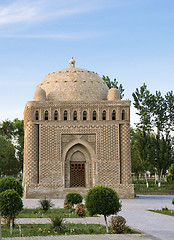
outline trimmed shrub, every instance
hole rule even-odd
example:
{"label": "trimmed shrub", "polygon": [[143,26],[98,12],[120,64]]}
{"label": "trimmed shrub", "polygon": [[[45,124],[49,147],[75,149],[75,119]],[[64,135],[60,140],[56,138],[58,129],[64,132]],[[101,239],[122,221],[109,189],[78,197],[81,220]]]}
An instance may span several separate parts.
{"label": "trimmed shrub", "polygon": [[169,210],[167,206],[166,206],[162,208],[162,211],[168,211]]}
{"label": "trimmed shrub", "polygon": [[74,206],[74,204],[81,203],[83,201],[83,197],[78,193],[72,192],[70,194],[69,192],[66,196],[65,200],[70,203],[71,203],[72,206]]}
{"label": "trimmed shrub", "polygon": [[121,216],[112,216],[110,223],[112,231],[116,234],[124,234],[125,230],[125,226],[126,222],[125,218]]}
{"label": "trimmed shrub", "polygon": [[167,182],[172,183],[174,182],[174,175],[171,175],[167,176]]}
{"label": "trimmed shrub", "polygon": [[75,214],[76,214],[81,217],[85,216],[86,212],[85,211],[84,205],[80,203],[79,202],[76,206],[75,210]]}
{"label": "trimmed shrub", "polygon": [[1,193],[0,192],[0,197],[1,215],[6,220],[6,224],[9,225],[10,225],[10,221],[12,221],[14,227],[14,221],[19,212],[21,211],[23,207],[23,203],[21,198],[19,194],[13,189],[9,189],[5,191]]}
{"label": "trimmed shrub", "polygon": [[54,206],[54,204],[50,201],[52,200],[49,200],[45,198],[46,199],[39,200],[40,206],[40,207],[43,211],[44,212],[46,213],[50,208]]}
{"label": "trimmed shrub", "polygon": [[99,185],[97,186],[92,188],[88,190],[85,200],[86,201],[85,206],[87,209],[90,215],[100,214],[104,215],[105,222],[106,224],[106,229],[108,233],[107,217],[106,219],[106,217],[112,214],[116,214],[121,210],[121,206],[122,206],[119,200],[119,198],[117,194],[113,189],[106,187],[102,185],[100,187]]}
{"label": "trimmed shrub", "polygon": [[21,198],[23,195],[23,188],[20,182],[18,181],[13,177],[5,177],[7,178],[2,178],[0,181],[0,193],[9,189],[14,189],[20,196]]}
{"label": "trimmed shrub", "polygon": [[174,197],[172,200],[172,204],[174,205]]}
{"label": "trimmed shrub", "polygon": [[72,207],[71,203],[70,203],[65,200],[64,201],[64,209],[71,209]]}
{"label": "trimmed shrub", "polygon": [[171,175],[174,175],[174,164],[171,164],[170,168],[169,166],[169,171]]}

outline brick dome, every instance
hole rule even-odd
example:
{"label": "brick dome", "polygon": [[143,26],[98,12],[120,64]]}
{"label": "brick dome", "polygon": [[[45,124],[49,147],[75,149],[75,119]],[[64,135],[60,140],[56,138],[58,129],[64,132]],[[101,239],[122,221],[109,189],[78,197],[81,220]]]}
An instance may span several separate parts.
{"label": "brick dome", "polygon": [[57,71],[47,75],[39,84],[36,88],[43,88],[46,93],[46,100],[49,101],[96,101],[107,100],[107,96],[108,88],[105,82],[95,73],[94,72],[78,68],[72,67],[70,62],[70,68],[65,69]]}

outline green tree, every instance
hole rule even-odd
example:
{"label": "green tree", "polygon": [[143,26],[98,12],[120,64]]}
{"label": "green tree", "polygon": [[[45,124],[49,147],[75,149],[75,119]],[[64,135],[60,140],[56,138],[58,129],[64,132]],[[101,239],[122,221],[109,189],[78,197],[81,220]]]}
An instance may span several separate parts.
{"label": "green tree", "polygon": [[174,164],[171,164],[170,168],[169,166],[169,173],[172,175],[174,175]]}
{"label": "green tree", "polygon": [[0,193],[9,189],[14,189],[20,196],[21,198],[23,195],[23,188],[20,182],[13,177],[6,177],[1,179],[0,180]]}
{"label": "green tree", "polygon": [[[140,118],[138,124],[136,124],[137,128],[142,129],[145,134],[150,136],[151,140],[151,145],[150,143],[151,151],[151,156],[150,161],[153,166],[157,171],[160,177],[160,183],[162,175],[171,164],[173,160],[172,156],[171,133],[174,129],[174,95],[172,91],[169,92],[163,97],[160,91],[156,91],[154,95],[147,89],[147,85],[143,84],[144,85],[140,87],[140,91],[137,87],[136,91],[132,94],[134,99],[134,105]],[[156,131],[156,133],[153,132]]]}
{"label": "green tree", "polygon": [[172,156],[172,149],[171,140],[169,136],[167,135],[164,137],[162,134],[161,138],[159,134],[156,134],[153,139],[154,143],[153,144],[155,150],[154,153],[154,157],[152,160],[152,164],[155,168],[157,171],[158,176],[159,174],[159,181],[158,186],[160,187],[161,185],[162,175],[166,173],[166,171],[169,167],[173,161]]}
{"label": "green tree", "polygon": [[6,120],[0,123],[0,135],[1,135],[7,138],[8,139],[12,139],[14,134],[14,127],[13,122],[9,120]]}
{"label": "green tree", "polygon": [[102,78],[105,82],[110,90],[110,88],[117,88],[120,92],[120,98],[122,99],[124,97],[124,93],[122,93],[126,90],[124,89],[122,84],[118,84],[118,82],[115,78],[113,81],[111,80],[110,79],[108,76],[104,76],[103,74]]}
{"label": "green tree", "polygon": [[146,181],[147,188],[148,186],[148,181],[146,172],[151,168],[150,160],[152,156],[150,155],[152,154],[151,149],[151,142],[150,135],[146,133],[146,132],[142,130],[137,128],[134,133],[134,135],[131,141],[131,148],[132,166],[132,170],[135,170],[137,175],[140,172],[144,172]]}
{"label": "green tree", "polygon": [[20,167],[22,171],[23,169],[23,165],[24,149],[24,121],[22,120],[20,120],[17,118],[13,120],[14,132],[15,143],[16,153],[18,159],[20,163]]}
{"label": "green tree", "polygon": [[139,148],[137,140],[137,136],[136,131],[132,128],[130,128],[131,144],[131,172],[134,173],[137,179],[138,182],[139,176],[140,173],[144,173],[144,171],[141,161],[139,154]]}
{"label": "green tree", "polygon": [[1,216],[3,216],[6,220],[7,225],[10,225],[10,221],[12,221],[14,227],[14,221],[18,213],[22,210],[23,206],[23,203],[19,194],[13,189],[9,189],[1,193],[0,194],[0,200],[1,212]]}
{"label": "green tree", "polygon": [[13,145],[15,149],[16,158],[19,160],[20,164],[20,170],[23,170],[23,164],[24,146],[24,124],[23,120],[20,120],[17,118],[12,121],[8,120],[2,121],[0,124],[0,135],[5,137],[7,140],[11,140],[11,142]]}
{"label": "green tree", "polygon": [[18,159],[15,156],[15,150],[13,145],[9,139],[8,141],[5,137],[1,136],[0,137],[0,174],[2,175],[11,176],[15,175],[19,172],[20,168]]}
{"label": "green tree", "polygon": [[112,214],[117,214],[121,209],[121,204],[118,197],[116,192],[112,189],[104,186],[103,185],[99,186],[100,185],[97,186],[92,188],[88,190],[85,200],[85,205],[90,215],[99,214],[105,215],[104,216],[104,217],[106,225],[106,231],[108,232],[107,216],[111,215]]}
{"label": "green tree", "polygon": [[136,113],[140,118],[139,122],[136,125],[137,127],[142,129],[144,131],[148,132],[152,130],[152,118],[154,102],[154,97],[147,88],[147,84],[146,86],[144,82],[143,86],[140,87],[140,91],[137,87],[134,93],[132,95],[134,99],[133,106],[137,109],[137,113]]}

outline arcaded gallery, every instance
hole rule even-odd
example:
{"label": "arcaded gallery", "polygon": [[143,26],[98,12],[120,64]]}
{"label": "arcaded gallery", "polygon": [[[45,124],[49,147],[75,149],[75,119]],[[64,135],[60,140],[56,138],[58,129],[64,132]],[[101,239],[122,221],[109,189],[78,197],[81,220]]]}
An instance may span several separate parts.
{"label": "arcaded gallery", "polygon": [[78,192],[84,196],[89,188],[101,184],[115,189],[121,198],[134,198],[134,188],[131,182],[131,166],[130,143],[130,100],[121,100],[119,90],[115,88],[108,89],[106,83],[95,72],[78,68],[76,68],[73,57],[69,62],[69,67],[49,74],[39,83],[34,94],[33,100],[26,103],[24,114],[25,144],[24,149],[24,172],[23,176],[24,198],[64,198],[67,193],[72,192]]}

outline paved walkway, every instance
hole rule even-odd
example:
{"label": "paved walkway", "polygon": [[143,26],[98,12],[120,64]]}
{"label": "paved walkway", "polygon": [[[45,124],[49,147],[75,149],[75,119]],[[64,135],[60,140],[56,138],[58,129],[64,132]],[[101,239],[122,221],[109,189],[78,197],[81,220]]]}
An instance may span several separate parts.
{"label": "paved walkway", "polygon": [[[149,209],[160,209],[166,206],[170,209],[174,209],[174,207],[171,202],[172,202],[173,196],[144,196],[139,196],[139,198],[133,199],[122,199],[122,211],[118,214],[126,218],[127,224],[133,228],[138,229],[146,234],[130,235],[93,235],[61,236],[38,237],[12,238],[3,238],[7,240],[11,239],[32,240],[49,240],[53,239],[62,240],[86,240],[90,239],[95,240],[131,240],[140,240],[138,239],[147,240],[157,239],[166,240],[174,240],[174,217],[172,217],[147,211]],[[95,218],[75,219],[66,219],[67,221],[76,223],[80,222],[85,223],[99,223],[104,224],[103,216]],[[50,221],[47,219],[40,218],[38,219],[19,219],[17,223],[46,223]],[[23,199],[24,207],[31,208],[39,207],[37,199]],[[53,207],[63,207],[63,199],[57,199],[51,201],[56,205]]]}
{"label": "paved walkway", "polygon": [[133,234],[127,235],[115,235],[111,234],[113,235],[80,235],[58,236],[39,237],[27,237],[9,238],[3,238],[3,240],[157,240],[157,239],[150,236],[145,235],[147,234],[135,235],[131,235]]}

